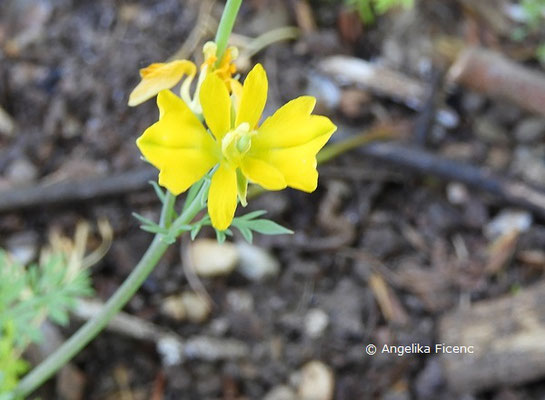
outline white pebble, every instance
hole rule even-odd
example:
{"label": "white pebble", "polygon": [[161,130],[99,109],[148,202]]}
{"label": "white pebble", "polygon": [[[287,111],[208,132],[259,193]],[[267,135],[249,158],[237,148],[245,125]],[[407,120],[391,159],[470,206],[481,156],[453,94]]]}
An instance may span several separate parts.
{"label": "white pebble", "polygon": [[196,274],[202,277],[211,277],[224,276],[229,274],[234,270],[239,258],[237,247],[231,243],[227,243],[219,244],[216,240],[206,239],[201,239],[194,242],[190,248],[190,253]]}
{"label": "white pebble", "polygon": [[304,325],[305,333],[311,338],[317,338],[321,337],[327,327],[329,323],[329,318],[326,312],[320,309],[315,308],[308,311],[305,317],[304,321]]}

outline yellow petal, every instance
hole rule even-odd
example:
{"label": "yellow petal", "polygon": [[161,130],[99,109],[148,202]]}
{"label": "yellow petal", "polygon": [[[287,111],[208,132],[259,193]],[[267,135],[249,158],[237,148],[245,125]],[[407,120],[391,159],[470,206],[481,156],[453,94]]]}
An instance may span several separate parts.
{"label": "yellow petal", "polygon": [[312,140],[326,131],[334,125],[325,117],[311,115],[316,102],[315,98],[310,96],[302,96],[290,101],[277,110],[273,115],[267,118],[259,128],[259,134],[254,137],[253,143],[258,146],[272,148],[297,146]]}
{"label": "yellow petal", "polygon": [[250,129],[255,129],[263,111],[267,99],[268,83],[266,73],[261,64],[257,64],[249,73],[244,82],[239,108],[237,111],[235,126],[239,126],[241,123],[246,122],[250,125]]}
{"label": "yellow petal", "polygon": [[250,179],[253,182],[258,184],[268,190],[280,190],[286,188],[286,181],[282,173],[274,166],[270,163],[264,161],[257,158],[248,157],[244,157],[241,164],[242,171],[246,177]]}
{"label": "yellow petal", "polygon": [[159,184],[165,187],[176,196],[186,190],[212,168],[219,160],[220,149],[214,140],[206,131],[202,124],[183,101],[169,90],[159,92],[157,100],[160,111],[160,120],[148,128],[137,141],[137,145],[145,158],[153,165],[160,170]]}
{"label": "yellow petal", "polygon": [[259,159],[278,170],[283,176],[288,186],[304,191],[311,192],[316,189],[318,175],[316,169],[316,154],[327,142],[337,127],[326,117],[311,114],[315,104],[315,98],[307,96],[303,96],[289,102],[278,110],[261,125],[257,134],[252,139],[252,146],[247,156]]}
{"label": "yellow petal", "polygon": [[330,135],[324,135],[306,144],[294,147],[271,151],[265,159],[267,163],[273,166],[279,170],[283,176],[288,186],[300,190],[307,192],[313,192],[317,186],[318,173],[316,169],[316,154],[325,144],[328,140]]}
{"label": "yellow petal", "polygon": [[218,77],[214,74],[208,74],[201,87],[200,92],[200,100],[202,107],[204,117],[208,126],[219,142],[231,128],[231,100],[225,83]]}
{"label": "yellow petal", "polygon": [[243,88],[241,84],[238,80],[232,79],[229,82],[230,88],[232,95],[232,99],[234,103],[234,109],[237,110],[240,108],[240,104],[242,96]]}
{"label": "yellow petal", "polygon": [[133,106],[140,104],[156,95],[162,90],[169,89],[175,86],[182,78],[186,74],[192,77],[196,74],[196,66],[191,62],[187,60],[178,60],[167,63],[154,63],[145,68],[140,70],[141,81],[130,94],[128,105]]}
{"label": "yellow petal", "polygon": [[235,169],[224,162],[222,162],[212,177],[208,198],[208,210],[212,224],[217,230],[224,230],[228,228],[232,221],[234,216],[237,204],[237,179]]}

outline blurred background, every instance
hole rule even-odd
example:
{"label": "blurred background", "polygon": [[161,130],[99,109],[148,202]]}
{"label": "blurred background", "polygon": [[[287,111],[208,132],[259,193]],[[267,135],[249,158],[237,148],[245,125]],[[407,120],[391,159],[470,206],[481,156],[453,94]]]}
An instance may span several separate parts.
{"label": "blurred background", "polygon": [[[389,399],[479,399],[512,400],[545,398],[545,97],[545,2],[541,0],[434,1],[352,0],[245,0],[231,39],[239,48],[238,71],[243,77],[254,63],[262,62],[269,75],[269,96],[265,116],[289,100],[305,93],[318,98],[316,112],[330,117],[339,127],[332,142],[366,144],[338,154],[320,166],[319,190],[311,194],[290,190],[266,193],[251,200],[247,210],[268,210],[268,217],[295,231],[295,236],[258,236],[250,246],[237,234],[221,247],[215,243],[213,231],[204,230],[197,241],[176,243],[117,320],[39,392],[42,399],[264,399],[268,400]],[[202,62],[202,45],[213,38],[224,2],[209,0],[118,1],[108,0],[1,0],[0,5],[0,246],[23,266],[37,260],[41,249],[59,235],[71,238],[85,225],[84,251],[101,250],[90,270],[95,299],[83,301],[67,326],[43,325],[45,340],[29,349],[25,357],[36,362],[65,340],[108,299],[138,261],[151,239],[131,213],[136,212],[156,221],[161,207],[149,182],[157,172],[142,161],[134,140],[159,116],[153,99],[133,109],[127,106],[128,95],[139,80],[138,69],[176,57]],[[432,346],[431,354],[385,354],[382,347],[417,344]],[[435,344],[475,346],[475,354],[434,354]],[[379,349],[373,357],[365,353],[369,342]]]}

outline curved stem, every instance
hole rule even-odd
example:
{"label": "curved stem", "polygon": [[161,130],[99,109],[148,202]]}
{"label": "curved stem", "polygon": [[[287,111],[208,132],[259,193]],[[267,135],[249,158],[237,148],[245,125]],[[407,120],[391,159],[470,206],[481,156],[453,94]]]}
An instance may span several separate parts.
{"label": "curved stem", "polygon": [[242,0],[227,0],[227,2],[222,15],[215,39],[217,47],[217,59],[219,63],[227,47],[227,43],[235,22],[235,20],[242,2]]}
{"label": "curved stem", "polygon": [[167,228],[171,225],[174,214],[174,206],[176,198],[170,191],[166,190],[163,206],[161,213],[160,220],[160,225]]}
{"label": "curved stem", "polygon": [[259,52],[270,45],[280,41],[294,39],[298,37],[300,33],[300,29],[295,27],[290,26],[286,26],[271,30],[262,34],[251,41],[248,46],[248,53],[244,55],[248,57],[252,57]]}
{"label": "curved stem", "polygon": [[148,249],[138,264],[129,276],[105,305],[102,311],[95,317],[87,322],[67,341],[44,361],[40,364],[21,380],[15,391],[16,396],[26,397],[68,362],[95,337],[131,298],[151,272],[168,247],[161,239],[161,235],[156,235]]}
{"label": "curved stem", "polygon": [[[92,340],[125,305],[132,297],[153,270],[169,245],[162,239],[162,234],[157,234],[140,261],[128,277],[104,306],[101,312],[87,322],[65,343],[21,380],[15,391],[15,396],[26,397],[54,374],[68,362]],[[161,223],[164,227],[190,223],[202,208],[200,196],[196,197],[177,220],[173,223],[169,224],[172,213],[175,197],[167,192],[161,214]]]}
{"label": "curved stem", "polygon": [[[153,270],[158,262],[169,246],[163,239],[163,234],[157,234],[140,261],[128,277],[104,306],[101,312],[87,322],[67,341],[45,360],[21,380],[14,392],[15,396],[26,397],[54,374],[88,344],[128,302]],[[196,196],[190,200],[183,210],[182,214],[173,222],[175,196],[167,192],[164,199],[160,222],[161,226],[169,229],[170,233],[175,232],[176,227],[190,223],[203,207],[202,194],[208,187],[203,185]],[[216,38],[218,63],[227,48],[227,43],[240,7],[243,0],[227,0],[217,33]]]}

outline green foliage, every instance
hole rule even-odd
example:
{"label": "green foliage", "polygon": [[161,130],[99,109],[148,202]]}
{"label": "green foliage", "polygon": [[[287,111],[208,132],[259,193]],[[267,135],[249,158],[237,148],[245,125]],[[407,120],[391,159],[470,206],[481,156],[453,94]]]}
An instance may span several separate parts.
{"label": "green foliage", "polygon": [[[206,215],[199,220],[190,224],[176,225],[176,221],[170,226],[164,226],[136,213],[131,214],[141,223],[140,228],[147,232],[162,235],[162,239],[165,243],[172,244],[183,232],[190,232],[191,240],[194,240],[204,226],[211,226],[211,221],[209,215]],[[239,230],[245,240],[251,243],[253,239],[253,232],[269,235],[290,234],[294,232],[270,220],[266,219],[258,218],[267,212],[262,210],[248,213],[243,216],[234,218],[231,225]],[[211,172],[189,189],[182,212],[183,213],[192,202],[197,201],[201,207],[205,207],[209,189]],[[228,229],[221,231],[215,229],[216,236],[218,243],[223,243],[227,237],[233,235],[232,229]],[[165,204],[166,199],[166,195],[160,187],[154,182],[150,181],[160,201]]]}
{"label": "green foliage", "polygon": [[[512,33],[512,39],[518,41],[524,40],[529,34],[536,33],[544,26],[545,18],[545,0],[522,0],[520,4],[524,13],[525,21],[523,26],[518,26]],[[543,43],[536,48],[536,58],[543,64],[545,64],[545,45]]]}
{"label": "green foliage", "polygon": [[359,14],[361,19],[367,24],[374,22],[375,14],[381,15],[398,6],[402,6],[406,8],[410,8],[414,6],[414,0],[344,0],[346,4],[356,10]]}
{"label": "green foliage", "polygon": [[33,264],[27,268],[9,258],[5,251],[0,250],[0,400],[10,399],[8,393],[16,386],[18,377],[26,370],[26,363],[20,359],[20,355],[31,342],[38,342],[42,339],[40,325],[45,318],[49,318],[56,323],[64,325],[68,322],[68,311],[76,305],[77,298],[91,295],[92,291],[88,271],[80,268],[68,267],[67,257],[59,252],[43,256],[40,264]]}
{"label": "green foliage", "polygon": [[526,24],[530,30],[534,30],[538,28],[543,20],[544,16],[545,8],[545,0],[522,0],[521,4],[527,19]]}
{"label": "green foliage", "polygon": [[18,356],[16,348],[16,332],[12,321],[8,321],[2,326],[0,326],[0,400],[6,400],[14,398],[9,394],[16,386],[18,382],[18,377],[27,370],[27,363]]}
{"label": "green foliage", "polygon": [[[269,235],[290,234],[294,232],[268,219],[258,218],[266,213],[266,211],[260,210],[258,211],[251,212],[243,216],[234,218],[232,222],[231,226],[237,228],[246,241],[252,244],[253,236],[253,232]],[[191,230],[191,238],[193,241],[203,226],[211,225],[209,216],[205,216],[199,221],[194,224]],[[215,229],[216,237],[220,244],[224,242],[228,236],[232,236],[233,234],[232,230],[228,229],[221,231]]]}
{"label": "green foliage", "polygon": [[263,210],[262,210],[252,212],[240,217],[234,218],[232,225],[238,229],[247,242],[252,243],[253,237],[253,232],[255,232],[267,235],[293,234],[293,231],[281,226],[275,222],[264,218],[258,218],[267,212]]}

